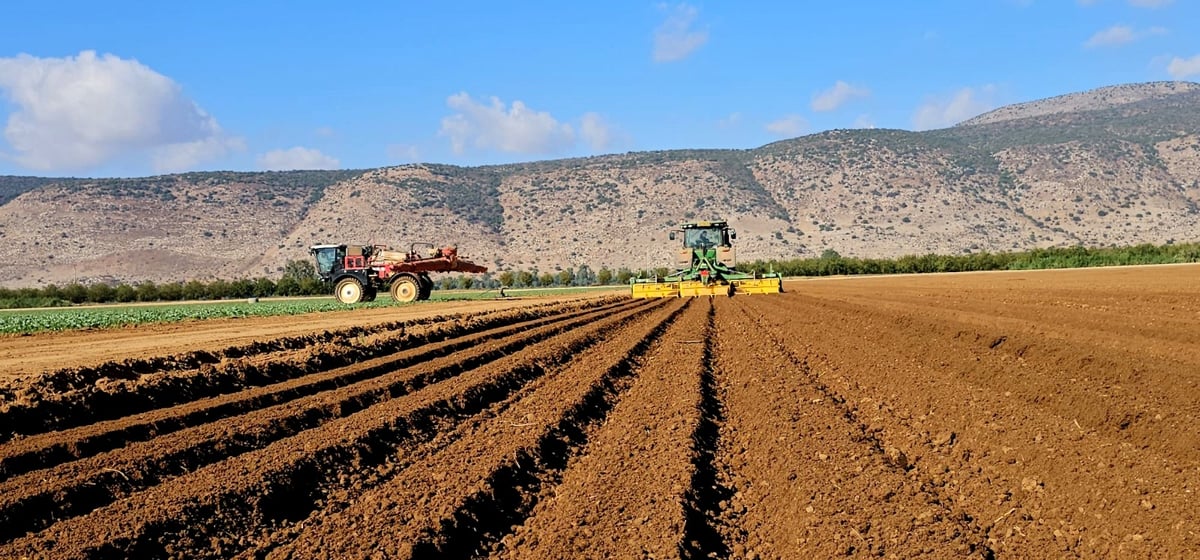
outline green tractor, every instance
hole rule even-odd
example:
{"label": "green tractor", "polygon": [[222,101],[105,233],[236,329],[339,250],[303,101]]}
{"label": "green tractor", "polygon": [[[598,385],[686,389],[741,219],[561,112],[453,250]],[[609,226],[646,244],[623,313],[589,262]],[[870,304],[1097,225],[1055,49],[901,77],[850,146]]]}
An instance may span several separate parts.
{"label": "green tractor", "polygon": [[677,254],[677,271],[664,277],[631,280],[631,294],[633,298],[688,297],[708,295],[762,294],[779,293],[783,292],[781,275],[772,272],[764,274],[738,272],[731,267],[735,264],[734,251],[730,241],[736,240],[736,232],[723,221],[707,221],[681,224],[680,229],[668,233],[672,242],[681,238],[682,245]]}

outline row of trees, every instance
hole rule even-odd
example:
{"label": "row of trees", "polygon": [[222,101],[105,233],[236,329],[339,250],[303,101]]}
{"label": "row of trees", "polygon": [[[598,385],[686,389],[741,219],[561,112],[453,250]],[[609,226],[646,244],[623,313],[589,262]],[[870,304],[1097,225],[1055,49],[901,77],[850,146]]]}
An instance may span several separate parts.
{"label": "row of trees", "polygon": [[581,265],[575,269],[563,269],[556,272],[540,272],[536,269],[528,270],[502,271],[495,278],[496,286],[513,287],[597,286],[626,284],[633,277],[646,277],[656,274],[662,277],[670,272],[667,268],[634,271],[628,268],[610,269],[604,266],[594,273],[588,265]]}
{"label": "row of trees", "polygon": [[200,300],[280,296],[319,295],[329,291],[320,281],[305,280],[301,282],[287,276],[276,281],[264,277],[255,279],[217,280],[205,283],[197,280],[159,284],[149,281],[133,285],[122,283],[115,285],[100,283],[85,285],[73,283],[62,286],[50,285],[43,288],[0,289],[0,307],[10,307],[59,306],[84,303],[113,303]]}
{"label": "row of trees", "polygon": [[820,258],[786,260],[756,261],[738,266],[739,270],[764,272],[771,270],[790,276],[810,276],[920,273],[1069,268],[1127,265],[1183,263],[1200,262],[1200,243],[1155,245],[1148,244],[1126,247],[1089,248],[1083,247],[1046,248],[1020,252],[998,253],[983,252],[957,255],[913,255],[892,259],[866,259],[841,257],[836,251],[826,250]]}
{"label": "row of trees", "polygon": [[[1200,262],[1200,243],[1156,245],[1145,244],[1129,247],[1090,248],[1082,247],[1050,248],[1008,253],[976,253],[957,255],[914,255],[891,259],[844,258],[834,250],[827,250],[818,258],[787,260],[757,261],[737,266],[744,272],[773,270],[787,276],[808,276],[919,273],[1090,267],[1099,266]],[[138,302],[235,299],[256,297],[326,295],[330,290],[318,278],[310,261],[288,261],[280,280],[266,278],[162,283],[144,282],[133,285],[97,283],[85,285],[74,283],[63,286],[50,285],[43,288],[0,289],[0,307],[58,306],[85,303]],[[638,271],[627,268],[591,270],[588,264],[552,272],[533,270],[505,270],[496,274],[439,276],[434,289],[482,289],[622,285],[637,277],[664,276],[671,271],[665,267]]]}

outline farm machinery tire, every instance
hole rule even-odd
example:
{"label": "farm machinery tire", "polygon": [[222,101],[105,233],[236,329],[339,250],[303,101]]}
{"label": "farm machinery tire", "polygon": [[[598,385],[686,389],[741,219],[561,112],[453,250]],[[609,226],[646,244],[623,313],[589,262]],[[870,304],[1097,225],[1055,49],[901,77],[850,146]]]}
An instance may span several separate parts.
{"label": "farm machinery tire", "polygon": [[335,296],[338,301],[344,304],[354,304],[364,300],[365,291],[361,282],[354,278],[345,278],[338,282],[335,288]]}
{"label": "farm machinery tire", "polygon": [[419,278],[419,290],[417,299],[423,301],[429,299],[433,288],[433,281],[426,275],[422,274]]}
{"label": "farm machinery tire", "polygon": [[409,303],[418,300],[421,289],[418,285],[418,281],[407,275],[396,280],[391,284],[390,293],[394,301],[402,303]]}

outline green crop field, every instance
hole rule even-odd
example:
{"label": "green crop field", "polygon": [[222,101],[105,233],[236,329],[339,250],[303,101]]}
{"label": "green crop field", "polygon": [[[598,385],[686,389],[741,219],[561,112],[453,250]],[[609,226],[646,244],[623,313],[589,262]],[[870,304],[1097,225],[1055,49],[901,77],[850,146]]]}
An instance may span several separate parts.
{"label": "green crop field", "polygon": [[[255,303],[239,302],[219,302],[126,306],[87,306],[63,308],[7,311],[0,312],[0,333],[26,333],[95,328],[106,328],[151,323],[241,317],[289,315],[323,311],[344,310],[348,307],[330,299],[288,299],[263,301]],[[393,305],[391,300],[362,304],[357,307],[377,307]]]}

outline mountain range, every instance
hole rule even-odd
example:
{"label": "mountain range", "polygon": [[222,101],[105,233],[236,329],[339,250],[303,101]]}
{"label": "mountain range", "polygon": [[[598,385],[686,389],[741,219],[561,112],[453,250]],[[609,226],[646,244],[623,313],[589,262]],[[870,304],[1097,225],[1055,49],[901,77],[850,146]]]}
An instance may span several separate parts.
{"label": "mountain range", "polygon": [[278,276],[289,259],[308,259],[307,246],[319,243],[373,243],[408,249],[413,242],[458,246],[461,253],[494,269],[555,270],[579,265],[642,268],[666,266],[671,258],[667,232],[684,220],[726,219],[736,228],[738,260],[814,257],[831,248],[844,256],[885,257],[931,253],[951,254],[1074,245],[1100,246],[1197,241],[1200,233],[1200,83],[1156,82],[1113,86],[999,108],[949,128],[919,132],[885,129],[832,130],[744,150],[680,150],[641,152],[480,167],[417,164],[362,170],[267,172],[199,172],[126,179],[0,177],[0,285],[14,287],[81,282],[128,282]]}

